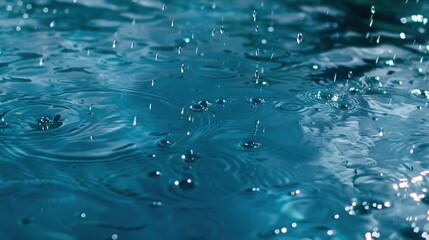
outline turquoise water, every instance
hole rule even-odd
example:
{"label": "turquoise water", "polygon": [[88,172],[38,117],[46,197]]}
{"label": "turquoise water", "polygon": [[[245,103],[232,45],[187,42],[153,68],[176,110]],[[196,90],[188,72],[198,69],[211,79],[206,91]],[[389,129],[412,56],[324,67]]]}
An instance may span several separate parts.
{"label": "turquoise water", "polygon": [[428,24],[429,2],[421,0],[325,0],[304,1],[264,0],[164,0],[6,0],[0,2],[0,185],[1,239],[67,240],[82,239],[366,239],[428,239],[429,188],[429,89],[427,76],[429,59]]}

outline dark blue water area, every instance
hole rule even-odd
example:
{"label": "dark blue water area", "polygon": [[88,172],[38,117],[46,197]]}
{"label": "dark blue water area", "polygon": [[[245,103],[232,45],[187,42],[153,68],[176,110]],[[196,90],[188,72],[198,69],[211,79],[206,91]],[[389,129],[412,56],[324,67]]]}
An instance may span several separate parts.
{"label": "dark blue water area", "polygon": [[429,239],[429,147],[428,24],[429,2],[422,0],[189,0],[0,0],[0,227],[1,239],[64,240],[97,239],[107,240],[174,239],[334,239]]}

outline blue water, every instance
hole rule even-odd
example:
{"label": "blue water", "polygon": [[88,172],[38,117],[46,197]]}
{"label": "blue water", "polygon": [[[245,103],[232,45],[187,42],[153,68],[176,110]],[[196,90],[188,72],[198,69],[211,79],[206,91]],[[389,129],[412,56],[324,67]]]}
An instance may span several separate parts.
{"label": "blue water", "polygon": [[5,0],[0,2],[0,227],[1,239],[64,240],[93,239],[129,240],[152,239],[336,239],[429,239],[429,109],[428,65],[429,61],[428,21],[429,3],[423,0],[210,0]]}

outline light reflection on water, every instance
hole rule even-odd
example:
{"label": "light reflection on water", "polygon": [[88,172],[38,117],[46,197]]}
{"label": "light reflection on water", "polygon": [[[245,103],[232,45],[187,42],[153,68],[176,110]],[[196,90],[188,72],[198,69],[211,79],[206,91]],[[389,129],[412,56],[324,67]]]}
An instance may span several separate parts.
{"label": "light reflection on water", "polygon": [[363,0],[345,1],[255,1],[99,0],[90,1],[72,0],[0,1],[0,166],[0,206],[6,217],[1,220],[0,231],[12,239],[330,239],[428,239],[428,128],[427,35],[426,31],[429,6],[425,1],[372,2]]}

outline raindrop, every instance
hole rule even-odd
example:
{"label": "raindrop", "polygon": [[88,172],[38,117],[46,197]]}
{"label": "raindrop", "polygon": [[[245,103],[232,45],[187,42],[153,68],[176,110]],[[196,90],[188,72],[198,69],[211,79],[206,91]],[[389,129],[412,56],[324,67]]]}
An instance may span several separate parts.
{"label": "raindrop", "polygon": [[173,142],[169,140],[165,139],[158,141],[157,145],[160,147],[164,148],[171,147],[173,144]]}
{"label": "raindrop", "polygon": [[224,26],[221,26],[220,29],[220,33],[223,34],[224,32]]}
{"label": "raindrop", "polygon": [[190,108],[190,110],[197,112],[202,112],[207,111],[209,106],[211,106],[211,103],[207,101],[203,100],[191,105],[189,108]]}
{"label": "raindrop", "polygon": [[43,66],[44,62],[44,60],[42,57],[39,61],[39,66]]}
{"label": "raindrop", "polygon": [[195,154],[193,150],[189,150],[188,153],[181,155],[181,159],[185,161],[185,162],[192,163],[196,162],[199,158],[200,157],[196,154]]}
{"label": "raindrop", "polygon": [[252,106],[255,106],[260,104],[264,104],[266,102],[265,99],[261,98],[257,97],[259,98],[251,98],[247,100]]}
{"label": "raindrop", "polygon": [[165,9],[165,4],[162,4],[162,6],[161,10],[164,11]]}
{"label": "raindrop", "polygon": [[255,11],[254,10],[252,15],[253,17],[253,21],[256,22],[256,20],[257,12]]}
{"label": "raindrop", "polygon": [[353,72],[351,71],[349,71],[348,76],[348,77],[350,80],[353,76]]}
{"label": "raindrop", "polygon": [[171,27],[174,27],[174,20],[172,20],[171,23]]}
{"label": "raindrop", "polygon": [[133,126],[136,126],[137,122],[137,117],[135,116],[133,120]]}
{"label": "raindrop", "polygon": [[153,171],[149,173],[149,176],[152,177],[158,177],[162,175],[160,171]]}
{"label": "raindrop", "polygon": [[117,42],[115,39],[112,44],[112,48],[116,48],[117,44]]}
{"label": "raindrop", "polygon": [[53,28],[55,25],[55,21],[52,21],[49,26],[51,27],[49,28]]}
{"label": "raindrop", "polygon": [[180,70],[182,74],[184,73],[185,65],[183,64],[182,63],[181,68]]}
{"label": "raindrop", "polygon": [[258,24],[255,28],[255,32],[258,32],[259,31],[259,27]]}
{"label": "raindrop", "polygon": [[240,145],[244,148],[249,149],[256,149],[260,147],[262,145],[258,142],[254,141],[247,141],[243,143]]}
{"label": "raindrop", "polygon": [[133,41],[130,46],[130,48],[134,48],[135,47],[135,43]]}
{"label": "raindrop", "polygon": [[303,40],[303,36],[302,33],[298,33],[297,36],[296,40],[298,44],[301,44]]}
{"label": "raindrop", "polygon": [[374,14],[375,12],[375,6],[371,6],[371,14]]}
{"label": "raindrop", "polygon": [[159,54],[157,52],[155,55],[155,61],[158,61]]}
{"label": "raindrop", "polygon": [[180,45],[178,49],[178,54],[181,54],[182,50],[182,47]]}
{"label": "raindrop", "polygon": [[215,36],[216,30],[217,29],[213,28],[211,35],[213,38]]}
{"label": "raindrop", "polygon": [[194,188],[195,188],[195,184],[193,180],[191,179],[186,179],[182,180],[179,181],[177,179],[174,183],[174,185],[179,187],[184,190],[190,190]]}

